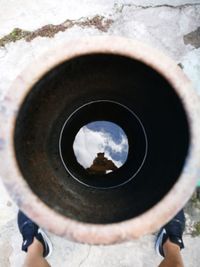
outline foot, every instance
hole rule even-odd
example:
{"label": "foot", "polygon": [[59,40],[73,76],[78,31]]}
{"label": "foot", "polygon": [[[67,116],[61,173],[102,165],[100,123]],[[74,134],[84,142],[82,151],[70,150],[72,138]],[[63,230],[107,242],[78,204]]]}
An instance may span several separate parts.
{"label": "foot", "polygon": [[156,250],[159,255],[164,257],[164,253],[163,248],[164,243],[168,240],[177,245],[182,249],[184,248],[184,244],[182,238],[183,232],[185,228],[185,216],[183,210],[181,210],[175,217],[164,226],[162,227],[157,236],[156,242],[155,247],[156,245]]}
{"label": "foot", "polygon": [[36,224],[31,220],[23,213],[20,210],[18,213],[18,226],[23,238],[22,249],[23,251],[27,252],[28,247],[33,243],[34,237],[39,241],[40,241],[43,246],[44,250],[43,253],[43,257],[47,258],[48,257],[49,257],[52,251],[52,246],[51,242],[45,233],[41,228],[39,228],[37,224]]}

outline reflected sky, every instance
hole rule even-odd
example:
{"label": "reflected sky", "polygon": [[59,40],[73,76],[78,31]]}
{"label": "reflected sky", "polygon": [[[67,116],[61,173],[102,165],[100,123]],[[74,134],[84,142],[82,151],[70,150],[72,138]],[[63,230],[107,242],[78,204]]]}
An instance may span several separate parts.
{"label": "reflected sky", "polygon": [[106,173],[113,171],[117,168],[121,167],[125,162],[127,158],[128,154],[128,140],[126,135],[122,128],[115,124],[111,122],[107,121],[95,121],[84,126],[80,129],[75,138],[73,146],[74,152],[78,162],[86,169],[90,168],[93,164],[99,160],[96,159],[104,159],[104,163],[106,162],[111,166],[111,165],[116,167],[111,167],[107,169]]}

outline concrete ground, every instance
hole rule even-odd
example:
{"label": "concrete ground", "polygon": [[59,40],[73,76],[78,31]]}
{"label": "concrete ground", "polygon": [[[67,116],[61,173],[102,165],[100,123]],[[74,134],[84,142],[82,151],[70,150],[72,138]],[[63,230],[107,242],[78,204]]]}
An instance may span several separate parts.
{"label": "concrete ground", "polygon": [[[82,0],[70,1],[62,0],[58,1],[48,0],[41,1],[21,0],[16,1],[10,0],[0,0],[0,109],[4,108],[4,97],[9,87],[15,78],[31,61],[50,48],[55,46],[63,41],[83,36],[106,35],[118,35],[143,41],[161,50],[170,56],[182,66],[183,70],[192,81],[196,90],[200,95],[200,0],[175,0],[171,1],[159,0]],[[49,260],[52,266],[89,267],[96,267],[100,266],[109,267],[144,267],[157,266],[161,259],[154,251],[154,235],[146,236],[139,240],[111,246],[90,246],[73,243],[50,234],[55,249]],[[0,267],[18,267],[22,265],[25,254],[20,251],[21,239],[16,226],[16,218],[17,208],[0,182],[0,258]],[[200,236],[194,237],[188,232],[184,237],[186,249],[182,252],[186,267],[200,267]],[[200,221],[200,213],[196,212],[195,219]]]}

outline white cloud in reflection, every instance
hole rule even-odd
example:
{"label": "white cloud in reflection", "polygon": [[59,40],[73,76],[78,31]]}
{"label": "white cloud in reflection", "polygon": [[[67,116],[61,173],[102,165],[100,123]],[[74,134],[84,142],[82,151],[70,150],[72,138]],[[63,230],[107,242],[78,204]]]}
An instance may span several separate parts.
{"label": "white cloud in reflection", "polygon": [[[102,129],[101,131],[94,131],[84,126],[79,131],[75,138],[73,146],[74,152],[79,163],[81,165],[85,168],[89,168],[92,165],[93,161],[96,157],[98,152],[104,152],[107,159],[112,160],[114,164],[118,167],[122,166],[125,162],[124,158],[119,156],[125,153],[128,154],[128,141],[126,136],[121,134],[119,142],[115,142],[114,139],[111,134]],[[114,159],[112,155],[116,155],[117,153],[117,159],[119,160]]]}

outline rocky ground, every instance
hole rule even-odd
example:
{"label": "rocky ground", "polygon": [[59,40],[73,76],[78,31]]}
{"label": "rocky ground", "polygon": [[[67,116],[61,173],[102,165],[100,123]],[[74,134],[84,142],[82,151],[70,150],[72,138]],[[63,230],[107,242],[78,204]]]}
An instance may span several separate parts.
{"label": "rocky ground", "polygon": [[[5,95],[9,87],[15,78],[28,64],[50,48],[64,41],[79,37],[99,35],[118,35],[130,38],[134,38],[147,43],[161,50],[175,60],[192,81],[196,90],[200,95],[200,0],[175,0],[171,1],[159,0],[81,0],[74,1],[66,0],[55,1],[51,0],[37,1],[24,1],[0,0],[0,109],[3,109]],[[50,258],[51,266],[92,267],[102,266],[107,267],[144,267],[157,266],[161,259],[154,251],[154,235],[145,236],[139,240],[112,246],[92,246],[76,244],[50,234],[54,247],[54,252]],[[20,251],[21,239],[16,224],[17,208],[10,198],[0,181],[0,252],[0,267],[21,267],[24,257],[24,253]],[[182,252],[186,267],[200,267],[200,203],[199,192],[195,193],[185,208],[187,219],[187,225],[184,237],[186,249]]]}

